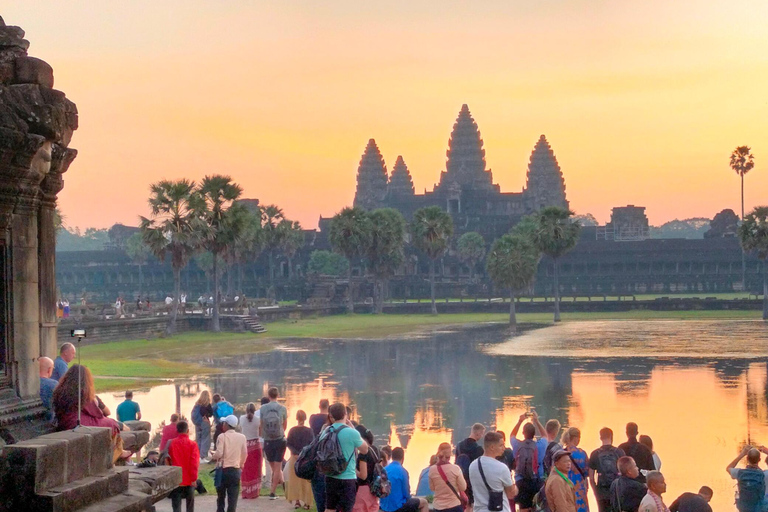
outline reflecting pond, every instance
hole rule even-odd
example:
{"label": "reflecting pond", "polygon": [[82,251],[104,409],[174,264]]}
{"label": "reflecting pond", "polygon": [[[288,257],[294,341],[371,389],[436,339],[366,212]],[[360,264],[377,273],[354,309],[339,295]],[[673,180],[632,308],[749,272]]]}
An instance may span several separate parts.
{"label": "reflecting pond", "polygon": [[[708,485],[715,490],[713,510],[733,510],[734,484],[723,469],[748,439],[754,444],[768,444],[768,327],[757,321],[587,321],[565,323],[512,336],[501,325],[438,331],[410,337],[375,340],[289,340],[270,353],[202,361],[225,370],[222,374],[134,393],[147,419],[157,426],[178,407],[187,416],[199,392],[206,389],[224,394],[241,411],[250,400],[256,402],[272,384],[279,387],[292,417],[299,408],[313,414],[321,397],[353,404],[356,419],[376,433],[377,443],[406,447],[406,462],[414,489],[419,474],[440,442],[459,443],[476,421],[509,433],[520,414],[533,405],[544,420],[554,418],[582,430],[582,447],[589,452],[600,445],[597,432],[606,425],[614,430],[618,443],[624,441],[624,425],[629,421],[638,422],[641,434],[651,435],[668,483],[667,504],[682,492]],[[101,397],[114,409],[122,397],[117,394]]]}

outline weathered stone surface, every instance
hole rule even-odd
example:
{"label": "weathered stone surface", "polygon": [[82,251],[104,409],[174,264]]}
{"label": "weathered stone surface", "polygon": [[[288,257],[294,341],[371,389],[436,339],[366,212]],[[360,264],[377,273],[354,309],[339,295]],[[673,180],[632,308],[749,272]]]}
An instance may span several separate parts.
{"label": "weathered stone surface", "polygon": [[118,495],[105,500],[82,509],[78,512],[143,512],[152,510],[152,498],[140,493],[133,491],[127,491]]}
{"label": "weathered stone surface", "polygon": [[67,483],[76,481],[85,477],[91,475],[90,465],[92,436],[82,432],[68,431],[54,433],[44,436],[44,438],[61,440],[65,441],[67,445],[66,456],[64,467],[64,482]]}
{"label": "weathered stone surface", "polygon": [[123,449],[134,452],[138,451],[149,442],[150,436],[149,432],[144,430],[138,430],[134,431],[126,431],[119,433],[123,441]]}
{"label": "weathered stone surface", "polygon": [[128,472],[126,468],[114,468],[104,474],[89,476],[61,486],[50,489],[36,496],[35,501],[40,510],[60,512],[73,512],[82,508],[108,499],[128,490]]}
{"label": "weathered stone surface", "polygon": [[14,83],[19,84],[37,84],[47,88],[52,88],[54,84],[53,70],[51,66],[43,60],[34,57],[24,56],[16,59],[15,64],[15,72]]}
{"label": "weathered stone surface", "polygon": [[97,474],[105,472],[113,467],[111,430],[107,428],[95,427],[78,427],[76,432],[83,432],[91,435],[91,449],[89,465],[90,469],[90,474]]}
{"label": "weathered stone surface", "polygon": [[125,426],[129,428],[132,431],[151,431],[151,426],[150,422],[138,420],[133,421],[129,421],[123,422]]}
{"label": "weathered stone surface", "polygon": [[67,448],[66,440],[46,439],[42,437],[8,446],[3,449],[1,473],[7,489],[16,489],[17,493],[31,496],[65,483],[65,468]]}
{"label": "weathered stone surface", "polygon": [[131,482],[135,481],[142,482],[148,485],[154,502],[167,496],[170,492],[181,484],[182,474],[180,467],[168,466],[159,466],[152,468],[143,468],[133,467],[129,468]]}

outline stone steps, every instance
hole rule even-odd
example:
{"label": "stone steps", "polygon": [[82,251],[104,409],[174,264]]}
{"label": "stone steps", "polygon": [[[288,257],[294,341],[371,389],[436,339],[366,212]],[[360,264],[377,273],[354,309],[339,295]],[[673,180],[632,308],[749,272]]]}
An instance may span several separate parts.
{"label": "stone steps", "polygon": [[58,512],[74,512],[101,501],[106,497],[115,496],[125,491],[128,487],[129,476],[128,468],[116,467],[103,474],[86,477],[40,493],[34,498],[40,509]]}
{"label": "stone steps", "polygon": [[151,498],[145,494],[134,491],[127,491],[111,497],[82,509],[78,512],[142,512],[154,510],[153,502]]}

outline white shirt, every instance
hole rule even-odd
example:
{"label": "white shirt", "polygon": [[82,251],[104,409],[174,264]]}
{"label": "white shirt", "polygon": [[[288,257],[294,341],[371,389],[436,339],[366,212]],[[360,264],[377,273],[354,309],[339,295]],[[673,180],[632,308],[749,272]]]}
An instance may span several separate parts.
{"label": "white shirt", "polygon": [[649,492],[645,496],[639,505],[638,512],[669,512],[669,510],[662,500],[661,497],[657,497],[660,504],[662,508],[658,508],[656,500],[653,495]]}
{"label": "white shirt", "polygon": [[245,435],[247,440],[259,439],[259,434],[260,418],[259,411],[256,411],[251,421],[249,422],[247,415],[242,415],[239,419],[239,424],[241,428],[242,434]]}
{"label": "white shirt", "polygon": [[165,298],[165,303],[170,305],[171,304],[173,303],[173,299],[169,296]]}
{"label": "white shirt", "polygon": [[[487,456],[482,456],[472,462],[469,469],[470,480],[474,496],[474,512],[488,512],[489,493],[482,479],[478,466],[478,461],[482,462],[483,472],[486,478],[488,485],[494,491],[504,491],[504,487],[511,487],[513,484],[509,468],[503,463]],[[509,501],[505,493],[502,500],[504,512],[510,512]]]}

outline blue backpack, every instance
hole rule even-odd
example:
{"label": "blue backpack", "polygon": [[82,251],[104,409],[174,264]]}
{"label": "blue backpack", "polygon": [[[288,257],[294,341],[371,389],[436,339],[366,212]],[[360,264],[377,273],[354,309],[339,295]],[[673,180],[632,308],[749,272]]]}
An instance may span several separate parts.
{"label": "blue backpack", "polygon": [[192,410],[191,415],[191,419],[192,423],[196,426],[198,426],[202,425],[203,419],[203,417],[200,411],[201,411],[201,406],[197,405],[195,405]]}
{"label": "blue backpack", "polygon": [[222,401],[217,404],[216,412],[219,419],[222,419],[234,413],[233,405],[226,401]]}
{"label": "blue backpack", "polygon": [[762,511],[762,505],[765,492],[765,477],[762,470],[752,468],[746,468],[739,471],[737,480],[738,486],[739,497],[737,501],[737,507],[740,512],[758,512]]}

